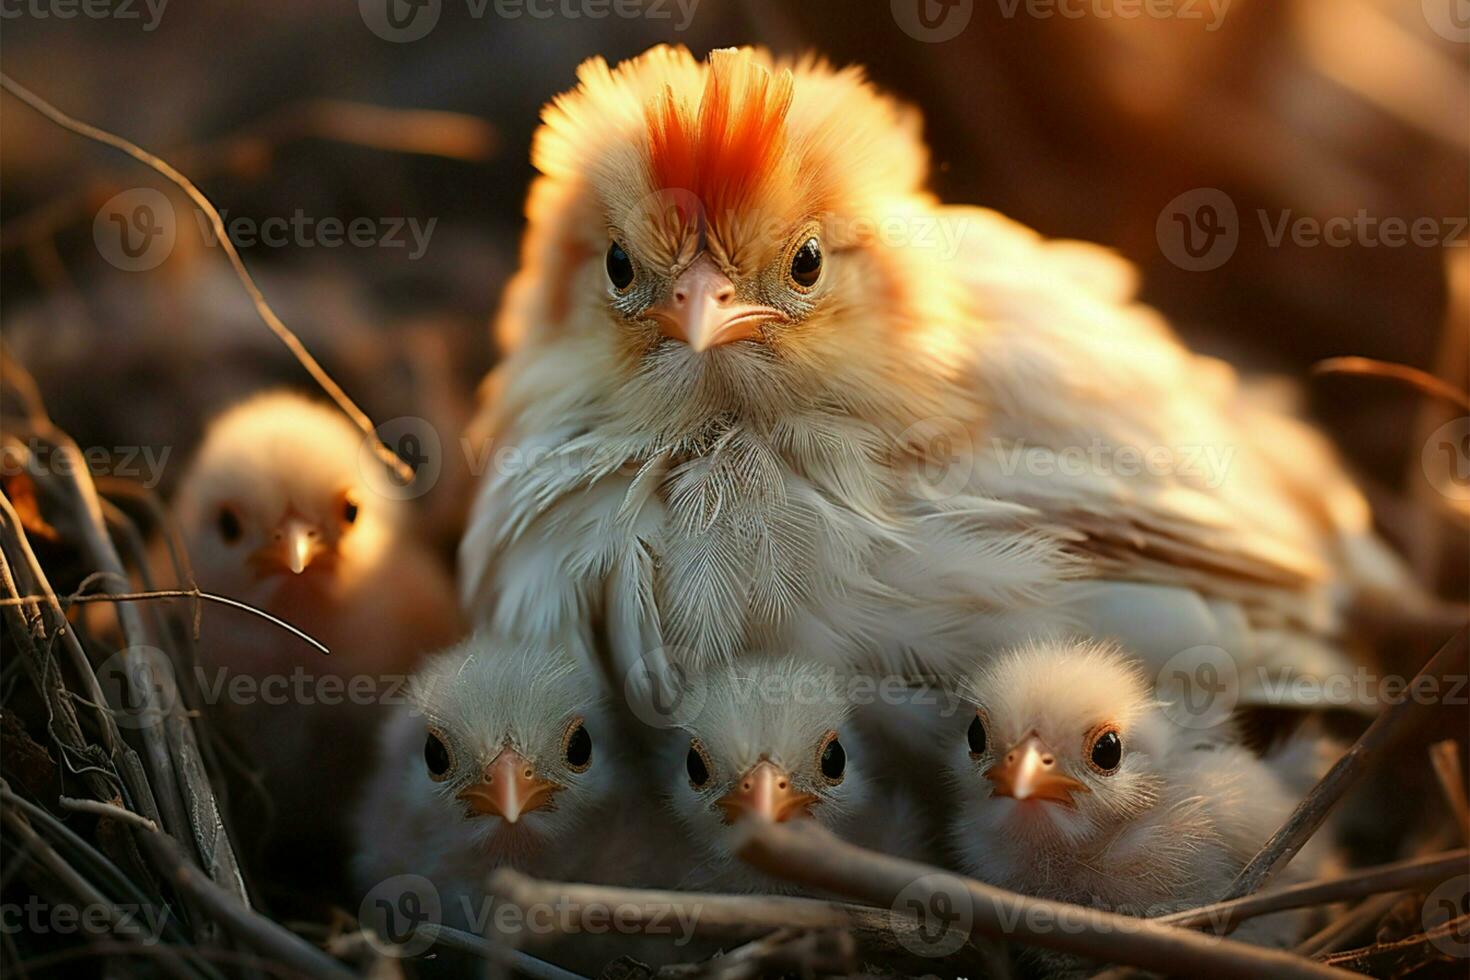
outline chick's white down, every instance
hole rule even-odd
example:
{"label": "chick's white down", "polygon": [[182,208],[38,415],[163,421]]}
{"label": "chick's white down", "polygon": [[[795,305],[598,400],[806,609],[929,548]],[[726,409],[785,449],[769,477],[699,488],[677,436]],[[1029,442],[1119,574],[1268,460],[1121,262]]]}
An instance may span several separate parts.
{"label": "chick's white down", "polygon": [[[422,654],[452,640],[459,628],[448,576],[413,535],[412,515],[403,503],[374,492],[361,467],[380,464],[363,451],[363,435],[335,409],[289,392],[273,392],[247,399],[212,421],[182,481],[173,506],[196,581],[202,589],[237,599],[294,625],[332,650],[329,657],[277,625],[233,609],[210,604],[203,612],[199,648],[201,685],[250,758],[263,772],[280,831],[314,830],[335,819],[366,769],[363,745],[370,744],[388,694],[400,687]],[[247,689],[233,686],[241,678],[257,682]]]}
{"label": "chick's white down", "polygon": [[[656,832],[658,808],[642,789],[637,766],[621,747],[598,681],[558,648],[512,644],[485,636],[475,636],[429,660],[412,680],[410,704],[401,706],[383,732],[376,772],[357,811],[353,877],[361,893],[398,874],[426,876],[438,888],[447,923],[482,929],[486,878],[497,867],[511,867],[548,879],[643,884],[641,868],[653,855],[643,843]],[[500,798],[492,805],[475,805],[506,780],[521,780],[523,789],[542,786],[540,794],[520,792],[514,812]],[[515,753],[514,770],[495,765]]]}
{"label": "chick's white down", "polygon": [[525,461],[485,476],[460,550],[462,601],[472,619],[506,631],[582,642],[600,626],[621,676],[653,651],[692,667],[733,661],[750,649],[799,651],[812,660],[884,670],[957,670],[981,652],[1043,634],[1115,637],[1155,667],[1190,646],[1219,645],[1237,660],[1246,702],[1260,697],[1258,680],[1288,667],[1307,677],[1352,667],[1341,615],[1363,586],[1407,591],[1407,578],[1371,532],[1367,508],[1320,435],[1257,398],[1225,363],[1187,351],[1157,313],[1137,303],[1135,271],[1104,248],[1048,240],[988,210],[940,205],[925,189],[928,165],[917,114],[872,88],[860,71],[748,49],[716,51],[706,61],[662,46],[612,68],[596,58],[580,67],[577,87],[551,103],[537,135],[522,266],[508,290],[497,328],[507,355],[488,380],[477,434]]}
{"label": "chick's white down", "polygon": [[[1295,773],[1273,771],[1272,758],[1261,759],[1231,741],[1228,731],[1181,728],[1171,720],[1136,661],[1107,644],[1080,642],[1025,644],[979,667],[964,687],[976,710],[968,736],[951,745],[949,771],[956,797],[949,842],[962,870],[1007,889],[1132,915],[1154,916],[1219,900],[1236,874],[1282,824],[1297,801],[1285,784]],[[1238,935],[1248,940],[1286,942],[1293,936],[1301,920],[1288,914],[1249,922]],[[1310,849],[1294,859],[1287,877],[1310,876],[1316,853]],[[1028,764],[1024,756],[1033,745],[1037,753]]]}
{"label": "chick's white down", "polygon": [[693,714],[661,739],[656,758],[666,797],[688,850],[678,884],[689,889],[728,891],[792,891],[794,886],[752,870],[733,853],[734,825],[746,817],[779,821],[812,819],[843,838],[877,850],[918,858],[920,854],[915,804],[876,775],[868,744],[854,723],[848,677],[833,668],[792,657],[750,657],[735,665],[714,667],[691,681],[688,696]]}

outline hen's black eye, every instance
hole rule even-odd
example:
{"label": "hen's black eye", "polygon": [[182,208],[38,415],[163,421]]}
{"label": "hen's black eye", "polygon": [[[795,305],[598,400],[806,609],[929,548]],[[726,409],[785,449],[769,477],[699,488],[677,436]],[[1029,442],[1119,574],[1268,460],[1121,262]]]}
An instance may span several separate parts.
{"label": "hen's black eye", "polygon": [[575,719],[569,727],[564,739],[564,757],[568,765],[573,771],[580,772],[584,771],[590,766],[592,751],[592,741],[581,719]]}
{"label": "hen's black eye", "polygon": [[606,257],[606,267],[609,279],[615,289],[621,292],[630,287],[633,282],[635,274],[632,262],[626,251],[618,242],[614,241],[610,245]]}
{"label": "hen's black eye", "polygon": [[217,518],[217,526],[219,534],[224,541],[232,544],[240,540],[243,530],[238,514],[233,507],[227,505],[220,508]]}
{"label": "hen's black eye", "polygon": [[452,756],[447,744],[438,732],[430,730],[427,734],[424,750],[425,764],[432,780],[441,781],[448,777],[452,768]]}
{"label": "hen's black eye", "polygon": [[794,253],[791,261],[790,274],[793,281],[805,290],[815,285],[821,273],[823,258],[819,242],[813,237],[806,240]]}
{"label": "hen's black eye", "polygon": [[1115,772],[1120,764],[1123,748],[1121,738],[1115,729],[1106,729],[1094,738],[1090,747],[1090,762],[1097,771],[1104,774]]}
{"label": "hen's black eye", "polygon": [[703,788],[710,780],[709,766],[703,748],[697,740],[693,740],[686,761],[686,769],[692,786],[697,789]]}
{"label": "hen's black eye", "polygon": [[978,757],[984,753],[987,745],[987,734],[983,720],[977,713],[969,726],[967,736],[970,753],[972,757]]}
{"label": "hen's black eye", "polygon": [[819,769],[825,780],[834,785],[842,781],[845,772],[846,760],[846,752],[838,740],[836,732],[831,732],[826,736],[819,753]]}

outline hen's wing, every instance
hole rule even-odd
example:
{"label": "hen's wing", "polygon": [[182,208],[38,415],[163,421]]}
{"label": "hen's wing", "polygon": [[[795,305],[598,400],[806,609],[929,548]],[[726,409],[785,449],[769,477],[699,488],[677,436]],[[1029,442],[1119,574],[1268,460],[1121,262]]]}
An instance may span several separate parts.
{"label": "hen's wing", "polygon": [[[1265,390],[1245,387],[1228,364],[1187,351],[1156,312],[1133,301],[1135,274],[1127,263],[1104,249],[1073,242],[1052,242],[990,211],[945,208],[944,216],[965,230],[953,270],[966,289],[975,321],[975,389],[984,401],[985,421],[976,437],[973,485],[980,492],[1024,505],[1078,536],[1073,546],[1093,566],[1093,579],[1078,588],[1075,605],[1087,627],[1123,640],[1152,662],[1205,643],[1228,650],[1243,674],[1351,670],[1340,636],[1342,609],[1360,587],[1409,591],[1408,575],[1373,533],[1367,505],[1320,434],[1283,412]],[[1252,701],[1264,693],[1246,683]]]}

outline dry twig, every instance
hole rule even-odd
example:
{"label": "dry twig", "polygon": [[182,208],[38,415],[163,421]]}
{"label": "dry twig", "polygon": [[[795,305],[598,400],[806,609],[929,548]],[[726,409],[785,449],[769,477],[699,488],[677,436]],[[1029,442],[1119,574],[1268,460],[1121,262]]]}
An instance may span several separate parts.
{"label": "dry twig", "polygon": [[1266,949],[1137,918],[1016,894],[926,865],[876,854],[840,841],[820,828],[747,821],[741,856],[758,869],[809,887],[837,892],[872,905],[889,908],[903,896],[926,908],[940,898],[962,919],[969,918],[976,932],[1104,962],[1124,963],[1175,976],[1256,978],[1264,974],[1281,978],[1345,978],[1352,975],[1283,951]]}
{"label": "dry twig", "polygon": [[70,117],[42,98],[0,71],[0,87],[63,128],[94,141],[116,148],[156,171],[182,190],[207,217],[217,240],[263,321],[277,336],[302,366],[371,442],[377,456],[401,478],[408,482],[414,478],[413,470],[378,437],[372,421],[331,377],[295,335],[279,318],[268,304],[227,234],[222,217],[210,201],[189,179],[165,161],[124,138]]}
{"label": "dry twig", "polygon": [[[1344,794],[1386,749],[1408,733],[1413,723],[1422,717],[1427,706],[1414,697],[1407,697],[1383,711],[1296,808],[1285,824],[1262,848],[1236,878],[1221,900],[1226,901],[1250,894],[1263,886],[1282,869],[1318,829]],[[1430,682],[1443,691],[1445,675],[1456,668],[1463,670],[1470,645],[1470,632],[1462,628],[1424,666],[1408,687],[1409,692],[1420,690]]]}

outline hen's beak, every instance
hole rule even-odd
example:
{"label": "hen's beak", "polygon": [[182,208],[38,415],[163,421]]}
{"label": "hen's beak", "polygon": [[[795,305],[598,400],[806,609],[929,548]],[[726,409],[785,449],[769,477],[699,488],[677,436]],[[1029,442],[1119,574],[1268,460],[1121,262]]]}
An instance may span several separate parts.
{"label": "hen's beak", "polygon": [[462,790],[457,796],[476,814],[500,816],[509,824],[515,824],[524,814],[540,809],[550,808],[553,804],[553,795],[563,787],[537,776],[533,767],[523,756],[506,746],[484,769],[481,781]]}
{"label": "hen's beak", "polygon": [[1034,731],[1007,752],[1003,759],[991,767],[984,775],[993,783],[993,795],[1011,797],[1019,801],[1031,799],[1046,800],[1069,806],[1073,805],[1072,794],[1079,792],[1091,792],[1084,784],[1057,771],[1055,754]]}
{"label": "hen's beak", "polygon": [[298,575],[304,572],[325,549],[320,531],[315,525],[303,519],[292,517],[284,521],[275,531],[272,542],[256,552],[253,557],[256,565],[262,572],[285,571]]}
{"label": "hen's beak", "polygon": [[696,352],[740,340],[759,339],[761,323],[786,318],[780,311],[770,307],[735,303],[736,289],[730,279],[706,256],[702,256],[677,277],[665,299],[649,307],[646,315],[657,321],[663,335],[685,342]]}
{"label": "hen's beak", "polygon": [[718,806],[724,811],[726,823],[733,823],[740,815],[751,814],[779,824],[798,815],[809,815],[809,807],[819,799],[813,795],[795,790],[789,774],[768,761],[762,761],[747,772],[740,780],[737,786],[718,801]]}

